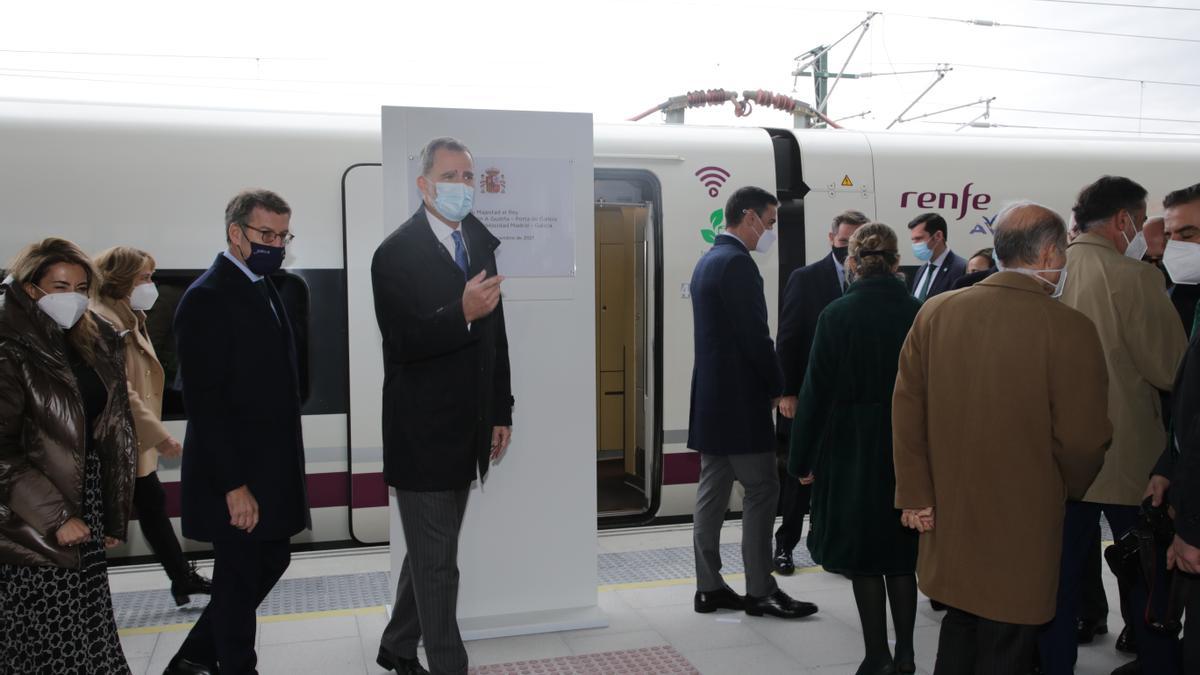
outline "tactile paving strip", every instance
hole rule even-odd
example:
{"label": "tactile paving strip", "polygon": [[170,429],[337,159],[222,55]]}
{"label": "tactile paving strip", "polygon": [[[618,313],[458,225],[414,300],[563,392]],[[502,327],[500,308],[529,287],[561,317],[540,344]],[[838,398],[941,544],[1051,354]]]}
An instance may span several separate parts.
{"label": "tactile paving strip", "polygon": [[657,646],[630,650],[608,652],[475,667],[469,668],[469,673],[476,675],[602,675],[685,674],[692,675],[700,672],[671,646]]}
{"label": "tactile paving strip", "polygon": [[[258,616],[268,616],[382,606],[392,601],[386,571],[281,580],[258,609]],[[598,578],[601,585],[622,584],[693,578],[695,574],[693,550],[691,546],[598,554]],[[169,591],[157,590],[115,593],[112,597],[118,628],[140,628],[194,622],[208,603],[208,596],[194,595],[190,605],[177,609]],[[740,543],[729,543],[721,546],[724,573],[743,572]],[[802,545],[795,549],[794,556],[797,569],[814,565],[806,548]]]}
{"label": "tactile paving strip", "polygon": [[[694,552],[691,546],[616,553],[603,553],[598,556],[599,584],[604,585],[667,580],[696,577]],[[740,543],[721,544],[722,573],[740,573],[744,571]],[[805,546],[801,545],[794,550],[794,561],[797,568],[809,567],[815,564]]]}
{"label": "tactile paving strip", "polygon": [[[287,614],[376,607],[390,602],[387,572],[372,572],[355,574],[281,580],[258,608],[258,616],[273,616]],[[113,604],[118,628],[137,628],[194,622],[208,603],[208,596],[194,595],[189,605],[177,609],[169,591],[159,590],[117,593],[113,595]]]}

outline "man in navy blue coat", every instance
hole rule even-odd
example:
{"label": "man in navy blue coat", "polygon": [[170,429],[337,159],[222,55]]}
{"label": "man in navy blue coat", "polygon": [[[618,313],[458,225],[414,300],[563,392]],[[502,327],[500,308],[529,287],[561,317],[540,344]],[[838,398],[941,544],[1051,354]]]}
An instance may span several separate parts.
{"label": "man in navy blue coat", "polygon": [[383,420],[384,481],[394,488],[407,551],[397,582],[393,614],[381,637],[377,665],[404,675],[422,675],[427,672],[417,659],[418,644],[423,642],[429,670],[436,675],[467,675],[468,657],[457,623],[459,577],[458,542],[472,482],[486,476],[491,462],[500,459],[511,439],[514,404],[503,301],[495,254],[500,242],[472,212],[476,177],[471,150],[453,137],[431,139],[421,154],[421,173],[415,178],[423,200],[419,209],[380,244],[371,262],[372,286],[384,357]]}
{"label": "man in navy blue coat", "polygon": [[[855,210],[846,210],[834,218],[828,237],[832,249],[826,257],[792,272],[785,287],[780,313],[777,341],[777,350],[783,371],[784,387],[779,406],[780,418],[777,433],[786,457],[791,423],[805,375],[819,315],[832,302],[841,297],[847,285],[844,267],[849,239],[858,228],[870,221],[864,214]],[[803,520],[809,509],[811,486],[806,486],[787,474],[785,462],[780,475],[781,486],[780,507],[782,521],[775,535],[774,567],[779,574],[789,575],[794,572],[793,550],[802,537]]]}
{"label": "man in navy blue coat", "polygon": [[182,533],[190,539],[212,542],[214,551],[213,597],[164,674],[255,673],[256,609],[290,564],[289,539],[311,525],[305,487],[305,463],[301,427],[301,402],[295,328],[269,275],[280,268],[290,235],[290,206],[272,191],[256,190],[241,192],[228,203],[225,218],[228,247],[185,293],[177,308],[174,324],[187,420],[182,471]]}
{"label": "man in navy blue coat", "polygon": [[[778,199],[759,187],[743,187],[728,199],[725,209],[727,228],[698,262],[690,284],[694,323],[695,355],[691,394],[688,447],[701,453],[701,467],[694,521],[694,541],[697,575],[694,610],[703,613],[724,609],[744,610],[748,615],[797,618],[817,612],[816,605],[792,599],[778,587],[772,575],[771,536],[779,491],[772,415],[783,389],[783,378],[770,334],[762,278],[749,250],[767,252],[775,239]],[[743,599],[721,578],[720,534],[734,479],[744,487],[742,549],[747,595]]]}
{"label": "man in navy blue coat", "polygon": [[924,301],[939,294],[953,289],[956,282],[966,274],[967,261],[954,253],[948,246],[948,225],[942,216],[933,212],[920,214],[908,224],[915,257],[924,264],[918,269],[912,281],[911,294],[919,300]]}

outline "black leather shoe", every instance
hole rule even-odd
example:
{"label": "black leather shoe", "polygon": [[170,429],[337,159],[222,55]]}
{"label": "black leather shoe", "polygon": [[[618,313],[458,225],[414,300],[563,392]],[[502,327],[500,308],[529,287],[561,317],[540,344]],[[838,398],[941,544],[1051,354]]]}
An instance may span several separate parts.
{"label": "black leather shoe", "polygon": [[400,675],[429,675],[428,671],[422,666],[417,658],[406,658],[394,656],[380,648],[376,661],[379,666],[385,670],[390,671],[394,671]]}
{"label": "black leather shoe", "polygon": [[930,603],[931,608],[935,611],[944,611],[947,609],[947,605],[931,598]]}
{"label": "black leather shoe", "polygon": [[200,575],[196,569],[195,564],[191,563],[187,574],[178,581],[172,582],[171,592],[177,606],[182,606],[190,602],[190,595],[199,594],[211,595],[212,589],[210,580]]}
{"label": "black leather shoe", "polygon": [[696,591],[694,598],[694,608],[697,613],[711,613],[719,609],[742,610],[745,606],[744,599],[729,587],[725,587],[714,591]]}
{"label": "black leather shoe", "polygon": [[816,605],[808,602],[793,599],[780,589],[776,589],[771,595],[765,597],[757,598],[747,595],[745,603],[745,613],[751,616],[758,616],[769,615],[781,618],[792,619],[806,617],[819,611]]}
{"label": "black leather shoe", "polygon": [[1103,620],[1085,619],[1079,619],[1077,627],[1077,638],[1078,644],[1091,644],[1096,636],[1104,635],[1108,633],[1108,629],[1107,625]]}
{"label": "black leather shoe", "polygon": [[1138,661],[1134,660],[1119,667],[1112,672],[1112,675],[1141,675],[1142,670]]}
{"label": "black leather shoe", "polygon": [[171,659],[162,675],[219,675],[219,669],[215,666],[211,666],[189,660],[177,654]]}
{"label": "black leather shoe", "polygon": [[913,650],[909,649],[906,654],[897,651],[894,657],[894,661],[896,672],[902,674],[911,674],[916,672],[915,657]]}
{"label": "black leather shoe", "polygon": [[1115,647],[1117,651],[1135,655],[1137,654],[1137,647],[1135,634],[1127,625],[1121,632],[1116,642]]}
{"label": "black leather shoe", "polygon": [[856,671],[855,675],[896,675],[897,671],[896,667],[893,663],[889,661],[890,662],[874,664],[863,662]]}
{"label": "black leather shoe", "polygon": [[775,555],[773,561],[775,571],[780,575],[789,576],[794,573],[795,567],[792,552],[781,548],[776,548]]}

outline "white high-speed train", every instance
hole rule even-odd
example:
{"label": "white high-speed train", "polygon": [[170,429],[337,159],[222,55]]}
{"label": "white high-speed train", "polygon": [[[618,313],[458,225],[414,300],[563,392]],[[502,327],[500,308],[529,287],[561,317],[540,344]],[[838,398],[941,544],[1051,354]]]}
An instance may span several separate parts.
{"label": "white high-speed train", "polygon": [[[630,525],[689,518],[700,464],[686,446],[693,326],[687,285],[694,265],[721,226],[719,213],[729,192],[743,185],[773,188],[782,200],[779,247],[759,259],[774,323],[780,286],[792,269],[827,255],[829,222],[844,209],[857,209],[898,229],[922,211],[940,211],[951,225],[949,245],[964,256],[991,244],[990,226],[1002,205],[1014,199],[1033,199],[1066,214],[1081,186],[1106,173],[1130,176],[1149,188],[1152,214],[1166,192],[1200,180],[1200,144],[1190,141],[1095,138],[1000,137],[638,124],[596,125],[594,138],[598,434],[577,439],[580,447],[596,453],[600,525]],[[181,293],[224,246],[222,216],[227,199],[246,186],[279,191],[293,206],[292,231],[297,234],[278,282],[286,302],[305,328],[299,340],[305,372],[304,430],[314,529],[295,538],[296,547],[383,543],[389,534],[380,448],[358,447],[350,436],[349,344],[375,328],[370,303],[348,298],[346,271],[355,252],[355,224],[382,222],[380,117],[0,101],[0,262],[31,241],[51,234],[71,238],[90,252],[121,243],[149,250],[157,259],[161,297],[148,323],[169,376],[165,415],[173,433],[182,438],[186,418],[171,379],[176,367],[169,318]],[[178,516],[178,463],[165,459],[158,472],[169,493],[169,512]],[[114,557],[143,555],[149,550],[135,527],[130,541]]]}

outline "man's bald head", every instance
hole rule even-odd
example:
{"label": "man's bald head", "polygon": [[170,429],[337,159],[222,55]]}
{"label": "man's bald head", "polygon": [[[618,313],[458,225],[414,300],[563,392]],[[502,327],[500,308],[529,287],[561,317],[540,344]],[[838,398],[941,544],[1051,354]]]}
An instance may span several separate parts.
{"label": "man's bald head", "polygon": [[1027,268],[1042,269],[1041,264],[1046,262],[1048,258],[1062,258],[1067,244],[1066,226],[1061,216],[1045,206],[1031,202],[1019,202],[1008,206],[998,215],[994,232],[994,246],[996,254],[1004,268]]}

